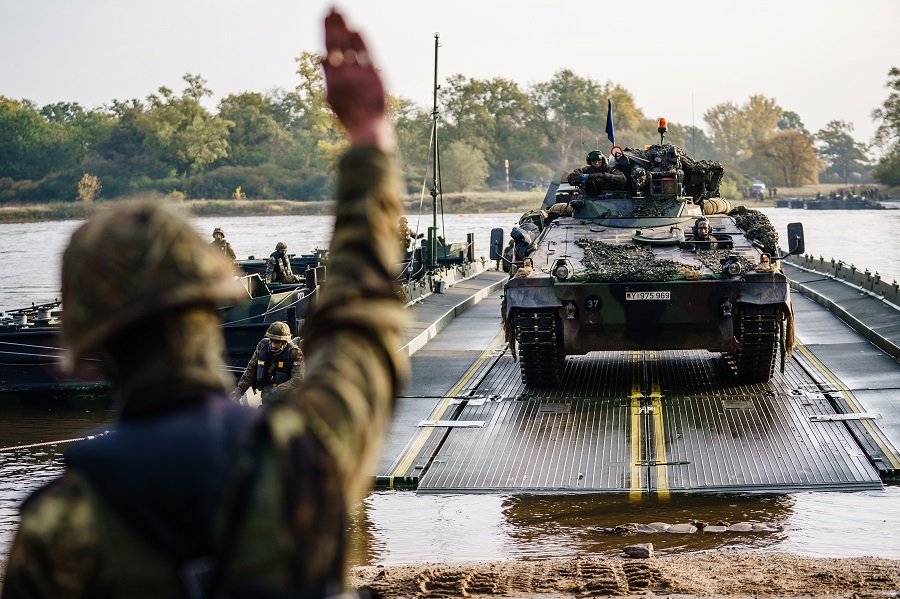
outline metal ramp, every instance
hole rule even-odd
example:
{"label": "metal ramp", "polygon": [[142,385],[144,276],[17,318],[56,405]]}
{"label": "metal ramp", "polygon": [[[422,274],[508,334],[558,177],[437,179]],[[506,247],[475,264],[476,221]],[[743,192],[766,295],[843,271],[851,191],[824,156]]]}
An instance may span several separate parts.
{"label": "metal ramp", "polygon": [[384,479],[405,481],[422,493],[596,493],[779,492],[805,490],[854,490],[882,488],[881,478],[827,398],[794,360],[768,384],[735,386],[718,355],[703,351],[631,352],[598,352],[568,359],[562,383],[554,389],[528,389],[521,383],[519,369],[498,337],[436,407],[432,418],[419,424],[419,430]]}

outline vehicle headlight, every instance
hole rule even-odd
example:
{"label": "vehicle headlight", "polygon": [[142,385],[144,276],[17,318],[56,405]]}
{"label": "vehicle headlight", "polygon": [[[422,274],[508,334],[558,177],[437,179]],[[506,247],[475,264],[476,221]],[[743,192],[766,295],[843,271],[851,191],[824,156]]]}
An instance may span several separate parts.
{"label": "vehicle headlight", "polygon": [[734,276],[738,276],[742,274],[743,270],[740,262],[736,261],[731,261],[727,266],[727,271],[729,275]]}
{"label": "vehicle headlight", "polygon": [[562,259],[556,262],[553,268],[553,274],[557,279],[562,280],[568,280],[572,276],[573,270],[570,263],[566,260]]}

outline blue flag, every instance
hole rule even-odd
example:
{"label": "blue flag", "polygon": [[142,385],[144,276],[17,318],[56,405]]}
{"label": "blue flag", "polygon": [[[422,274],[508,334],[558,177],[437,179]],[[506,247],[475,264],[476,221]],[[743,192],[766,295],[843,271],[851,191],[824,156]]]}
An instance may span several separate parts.
{"label": "blue flag", "polygon": [[608,99],[608,110],[605,130],[608,138],[611,143],[615,146],[615,139],[613,119],[612,112],[611,101],[612,100]]}

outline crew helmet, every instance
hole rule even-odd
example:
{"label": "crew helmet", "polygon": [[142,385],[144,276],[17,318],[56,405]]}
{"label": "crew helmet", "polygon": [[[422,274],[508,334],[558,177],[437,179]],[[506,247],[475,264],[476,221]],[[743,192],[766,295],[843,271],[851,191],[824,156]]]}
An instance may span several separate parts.
{"label": "crew helmet", "polygon": [[277,242],[276,246],[275,247],[276,251],[286,251],[287,249],[287,244],[284,242]]}
{"label": "crew helmet", "polygon": [[272,340],[283,341],[291,341],[291,335],[289,326],[285,322],[277,321],[271,324],[268,328],[265,337]]}
{"label": "crew helmet", "polygon": [[140,201],[124,203],[97,213],[74,232],[64,253],[62,264],[62,295],[64,310],[62,341],[66,351],[62,366],[72,373],[78,360],[95,351],[112,337],[148,315],[179,306],[205,303],[213,308],[222,303],[245,300],[248,294],[233,276],[233,267],[222,253],[209,246],[178,209],[155,202]]}
{"label": "crew helmet", "polygon": [[589,165],[596,160],[600,160],[602,166],[606,166],[608,163],[607,157],[599,151],[594,150],[588,153],[586,159],[587,164]]}
{"label": "crew helmet", "polygon": [[212,231],[212,235],[215,236],[217,233],[222,235],[224,237],[225,235],[223,230],[221,227],[217,227]]}
{"label": "crew helmet", "polygon": [[698,236],[698,227],[701,222],[707,224],[708,232],[711,233],[711,226],[708,220],[705,216],[699,216],[695,221],[692,227],[692,232],[695,238]]}

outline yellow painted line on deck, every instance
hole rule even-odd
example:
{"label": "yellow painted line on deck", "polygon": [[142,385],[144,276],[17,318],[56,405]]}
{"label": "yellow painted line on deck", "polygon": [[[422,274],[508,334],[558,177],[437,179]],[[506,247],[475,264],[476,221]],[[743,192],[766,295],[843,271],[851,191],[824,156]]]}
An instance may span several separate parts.
{"label": "yellow painted line on deck", "polygon": [[652,383],[651,392],[655,446],[656,471],[658,495],[664,499],[668,499],[670,495],[667,461],[667,456],[664,429],[663,425],[662,396],[659,378],[657,352],[653,351],[649,353],[651,363],[651,376]]}
{"label": "yellow painted line on deck", "polygon": [[[794,349],[800,352],[804,357],[837,391],[841,393],[854,412],[861,413],[866,411],[862,405],[858,402],[852,392],[846,389],[846,385],[835,375],[804,345],[797,344]],[[882,452],[890,461],[893,468],[900,468],[900,456],[895,448],[885,442],[885,436],[873,421],[866,419],[862,419],[858,421],[868,432],[873,441],[878,445]]]}
{"label": "yellow painted line on deck", "polygon": [[[429,416],[428,420],[439,420],[446,410],[450,403],[457,395],[470,381],[489,357],[491,353],[500,342],[504,340],[504,331],[501,329],[475,361],[445,396],[441,398]],[[424,446],[429,436],[435,431],[430,427],[421,429],[407,448],[391,475],[393,477],[399,477],[408,471]]]}
{"label": "yellow painted line on deck", "polygon": [[641,426],[640,401],[643,396],[641,390],[640,352],[636,351],[632,353],[633,376],[630,397],[630,442],[631,448],[630,471],[630,489],[629,496],[631,500],[638,500],[642,497],[641,472],[640,462],[641,458]]}

